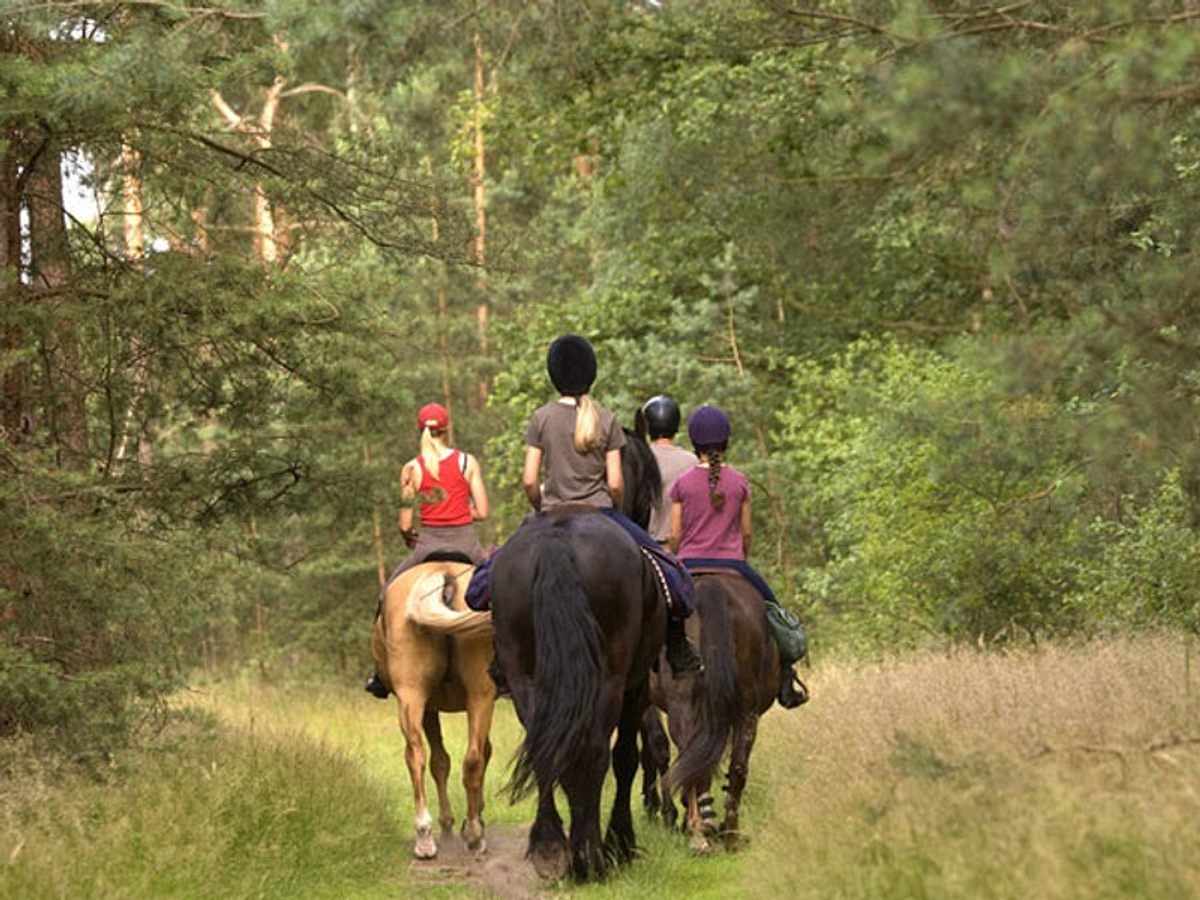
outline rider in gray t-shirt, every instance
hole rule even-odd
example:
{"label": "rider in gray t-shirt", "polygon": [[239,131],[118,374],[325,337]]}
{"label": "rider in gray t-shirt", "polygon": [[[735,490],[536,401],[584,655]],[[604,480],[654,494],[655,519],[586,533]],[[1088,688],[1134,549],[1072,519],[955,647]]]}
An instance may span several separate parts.
{"label": "rider in gray t-shirt", "polygon": [[646,435],[659,468],[662,484],[662,492],[660,500],[652,510],[648,530],[652,537],[665,546],[670,538],[670,507],[669,492],[676,479],[684,472],[696,465],[697,460],[694,453],[674,444],[673,440],[679,429],[681,420],[681,411],[675,400],[667,394],[651,397],[641,408],[641,421],[645,423]]}
{"label": "rider in gray t-shirt", "polygon": [[620,458],[619,453],[625,442],[625,436],[612,413],[591,400],[592,412],[596,419],[595,444],[583,451],[578,451],[574,445],[577,418],[582,412],[580,402],[583,398],[563,397],[538,408],[529,420],[524,440],[525,444],[539,452],[543,478],[540,487],[540,509],[544,510],[568,503],[582,504],[602,508],[614,506],[607,477],[607,456],[615,451],[619,470]]}

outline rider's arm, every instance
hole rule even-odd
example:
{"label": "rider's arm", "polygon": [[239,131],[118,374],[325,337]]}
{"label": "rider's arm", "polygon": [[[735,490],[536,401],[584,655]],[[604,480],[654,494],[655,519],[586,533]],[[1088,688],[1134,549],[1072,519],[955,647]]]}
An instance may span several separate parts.
{"label": "rider's arm", "polygon": [[683,527],[682,503],[675,501],[671,505],[670,511],[669,532],[669,548],[672,553],[677,553],[681,542]]}
{"label": "rider's arm", "polygon": [[538,447],[527,445],[522,480],[522,485],[526,495],[534,511],[540,511],[541,506],[540,469],[542,458],[542,450]]}
{"label": "rider's arm", "polygon": [[752,535],[750,498],[748,497],[743,501],[740,513],[740,526],[743,549],[743,557],[748,558],[750,553],[751,539]]}
{"label": "rider's arm", "polygon": [[415,461],[410,461],[403,466],[400,479],[401,483],[401,504],[398,516],[398,527],[408,544],[410,536],[416,537],[413,528],[415,503],[417,495],[417,483],[418,473]]}
{"label": "rider's arm", "polygon": [[615,508],[620,509],[624,494],[624,485],[621,467],[621,453],[620,448],[606,451],[605,458],[607,487]]}
{"label": "rider's arm", "polygon": [[473,507],[472,514],[473,520],[483,521],[487,519],[489,514],[489,503],[486,488],[482,477],[481,466],[475,457],[468,455],[467,459],[466,476],[470,489],[470,496]]}

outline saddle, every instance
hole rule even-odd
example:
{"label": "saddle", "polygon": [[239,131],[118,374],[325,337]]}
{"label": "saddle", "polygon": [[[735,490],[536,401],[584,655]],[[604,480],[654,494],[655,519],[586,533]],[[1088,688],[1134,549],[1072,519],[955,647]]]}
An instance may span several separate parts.
{"label": "saddle", "polygon": [[711,566],[705,567],[689,567],[688,570],[693,577],[714,575],[735,577],[746,581],[744,576],[735,569],[725,567]]}

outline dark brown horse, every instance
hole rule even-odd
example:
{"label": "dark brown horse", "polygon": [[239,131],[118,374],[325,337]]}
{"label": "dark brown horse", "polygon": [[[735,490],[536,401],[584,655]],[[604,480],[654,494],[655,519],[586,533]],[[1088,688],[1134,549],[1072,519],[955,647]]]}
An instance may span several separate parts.
{"label": "dark brown horse", "polygon": [[[730,850],[736,847],[740,839],[739,821],[740,802],[748,776],[750,755],[756,738],[758,719],[776,699],[779,682],[778,649],[768,627],[763,598],[749,582],[734,572],[694,572],[697,610],[687,622],[688,633],[699,641],[705,669],[698,678],[672,679],[669,667],[661,664],[651,686],[652,700],[668,713],[668,729],[681,754],[669,776],[670,784],[682,789],[686,798],[685,827],[691,834],[693,851],[709,853],[712,839],[719,837]],[[726,747],[731,748],[723,820],[718,827],[708,791]],[[668,791],[662,793],[664,819],[674,822],[674,807]]]}
{"label": "dark brown horse", "polygon": [[[540,876],[557,879],[569,873],[579,880],[606,876],[609,861],[628,862],[636,846],[629,798],[638,763],[637,730],[647,704],[649,669],[663,644],[667,612],[654,574],[634,540],[606,515],[575,509],[542,515],[518,529],[495,560],[490,577],[496,662],[508,686],[526,735],[519,750],[510,787],[514,799],[536,788],[539,808],[530,833],[528,854]],[[600,832],[601,791],[610,760],[617,784],[605,839]],[[570,808],[569,838],[555,803],[555,787],[564,789]],[[610,752],[613,730],[618,734]]]}

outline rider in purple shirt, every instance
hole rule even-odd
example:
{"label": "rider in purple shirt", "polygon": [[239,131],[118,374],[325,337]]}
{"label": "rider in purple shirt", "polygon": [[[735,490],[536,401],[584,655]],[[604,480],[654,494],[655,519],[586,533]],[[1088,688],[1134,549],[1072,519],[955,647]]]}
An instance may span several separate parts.
{"label": "rider in purple shirt", "polygon": [[[688,432],[698,459],[697,465],[679,477],[671,488],[671,547],[689,568],[721,567],[736,570],[752,583],[768,604],[778,605],[778,601],[762,576],[746,562],[751,539],[750,484],[744,473],[722,462],[731,432],[728,417],[718,408],[705,405],[694,411],[688,422]],[[795,675],[790,659],[783,659],[781,646],[781,685],[777,701],[785,708],[795,708],[808,700],[807,690]]]}

